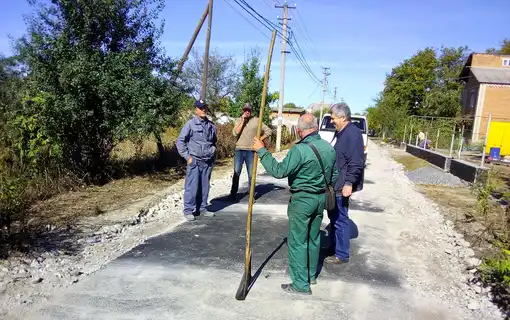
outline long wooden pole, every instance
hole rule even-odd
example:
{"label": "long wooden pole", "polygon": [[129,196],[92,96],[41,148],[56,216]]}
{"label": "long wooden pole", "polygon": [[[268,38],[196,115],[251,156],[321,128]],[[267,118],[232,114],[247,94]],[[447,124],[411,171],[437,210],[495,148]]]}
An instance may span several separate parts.
{"label": "long wooden pole", "polygon": [[202,80],[201,99],[205,101],[206,99],[207,77],[208,77],[209,55],[210,42],[211,34],[212,23],[213,7],[213,0],[209,0],[208,11],[208,25],[206,37],[205,51],[204,58],[203,75]]}
{"label": "long wooden pole", "polygon": [[177,74],[180,74],[182,70],[184,64],[187,59],[187,58],[202,27],[209,12],[209,3],[208,3],[204,12],[196,28],[180,61],[177,68]]}
{"label": "long wooden pole", "polygon": [[[254,156],[250,187],[248,207],[246,230],[245,257],[245,273],[239,289],[236,295],[236,300],[242,300],[246,297],[250,282],[251,282],[251,236],[252,214],[255,187],[258,162],[258,157],[255,151]],[[271,39],[264,78],[264,84],[262,92],[256,137],[260,139],[262,122],[266,101],[268,82],[273,51],[276,35],[276,30],[273,30],[272,37]]]}

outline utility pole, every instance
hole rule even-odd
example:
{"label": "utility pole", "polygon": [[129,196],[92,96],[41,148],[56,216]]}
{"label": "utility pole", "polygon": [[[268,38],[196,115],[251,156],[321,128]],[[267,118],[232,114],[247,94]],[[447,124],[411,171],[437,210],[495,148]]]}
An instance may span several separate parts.
{"label": "utility pole", "polygon": [[204,58],[204,63],[203,72],[202,83],[201,100],[205,101],[206,97],[207,79],[208,73],[209,51],[210,44],[211,30],[212,23],[213,7],[213,0],[209,0],[208,13],[208,25],[206,39],[205,51]]}
{"label": "utility pole", "polygon": [[195,30],[185,51],[183,55],[183,56],[179,62],[177,70],[177,74],[180,75],[181,72],[184,64],[187,59],[187,58],[202,27],[209,12],[209,9],[210,5],[208,4],[205,9],[201,18]]}
{"label": "utility pole", "polygon": [[283,114],[284,97],[285,71],[285,62],[286,54],[289,53],[286,49],[287,39],[287,25],[289,20],[292,20],[288,16],[288,9],[295,9],[295,6],[288,6],[286,1],[283,6],[274,6],[277,8],[283,9],[283,18],[278,19],[283,21],[282,23],[283,26],[282,31],[283,33],[281,55],[281,71],[280,88],[279,97],[278,120],[276,142],[276,152],[280,152],[281,145]]}
{"label": "utility pole", "polygon": [[333,103],[336,103],[337,99],[337,87],[334,87],[334,96]]}
{"label": "utility pole", "polygon": [[327,71],[331,68],[327,67],[322,67],[323,71],[324,79],[323,77],[322,99],[320,108],[320,112],[319,125],[322,125],[323,110],[324,104],[325,94],[327,86],[327,76],[331,74]]}

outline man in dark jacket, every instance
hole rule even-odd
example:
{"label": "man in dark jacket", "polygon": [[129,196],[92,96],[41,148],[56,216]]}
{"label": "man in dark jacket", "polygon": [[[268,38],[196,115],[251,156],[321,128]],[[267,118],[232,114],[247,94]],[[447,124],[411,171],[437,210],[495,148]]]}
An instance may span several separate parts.
{"label": "man in dark jacket", "polygon": [[362,132],[354,125],[350,122],[351,118],[350,108],[344,103],[334,104],[331,108],[331,120],[336,129],[336,142],[335,146],[336,156],[336,165],[338,172],[338,178],[335,185],[335,190],[337,194],[337,210],[329,212],[331,223],[330,243],[334,245],[335,254],[325,259],[325,263],[341,264],[349,261],[350,238],[349,229],[349,218],[348,214],[349,200],[353,192],[362,190],[363,186],[364,156],[364,146]]}
{"label": "man in dark jacket", "polygon": [[[205,216],[210,217],[214,216],[214,213],[206,211],[206,207],[208,200],[211,174],[213,165],[215,161],[216,144],[217,140],[217,133],[215,124],[207,118],[208,105],[204,101],[200,100],[195,102],[195,116],[185,124],[180,133],[176,143],[178,152],[187,162],[187,166],[184,195],[184,215],[188,221],[194,221],[197,210],[196,197],[201,198],[201,203],[198,211]],[[201,186],[201,194],[198,196],[199,186]]]}

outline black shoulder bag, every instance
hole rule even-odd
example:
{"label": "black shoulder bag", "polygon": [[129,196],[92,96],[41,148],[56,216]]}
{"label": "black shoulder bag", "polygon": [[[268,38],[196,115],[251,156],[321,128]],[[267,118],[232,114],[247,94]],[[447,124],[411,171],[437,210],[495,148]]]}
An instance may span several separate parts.
{"label": "black shoulder bag", "polygon": [[326,198],[325,209],[329,211],[335,209],[336,207],[336,195],[334,189],[334,188],[328,181],[326,177],[324,167],[322,161],[322,160],[317,149],[310,143],[308,143],[308,144],[315,154],[318,160],[322,170],[325,181],[325,190]]}

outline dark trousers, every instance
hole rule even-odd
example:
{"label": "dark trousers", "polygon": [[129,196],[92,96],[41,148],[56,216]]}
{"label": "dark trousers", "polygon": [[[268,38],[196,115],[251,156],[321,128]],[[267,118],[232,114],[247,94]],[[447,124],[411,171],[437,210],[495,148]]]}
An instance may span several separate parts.
{"label": "dark trousers", "polygon": [[231,190],[230,194],[233,195],[237,194],[239,186],[239,181],[242,170],[243,164],[246,164],[246,167],[248,175],[248,185],[252,184],[251,183],[253,164],[254,156],[255,152],[250,150],[236,150],[234,158],[234,174],[233,174]]}
{"label": "dark trousers", "polygon": [[344,197],[341,195],[337,195],[337,209],[329,212],[329,216],[331,223],[331,231],[329,235],[330,244],[335,246],[334,247],[335,256],[344,261],[348,260],[350,255],[350,231],[348,211],[349,207],[349,197]]}
{"label": "dark trousers", "polygon": [[211,173],[212,173],[212,164],[193,158],[192,163],[187,165],[184,194],[184,214],[193,214],[196,210],[198,205],[200,205],[199,211],[202,211],[206,209],[209,193]]}

